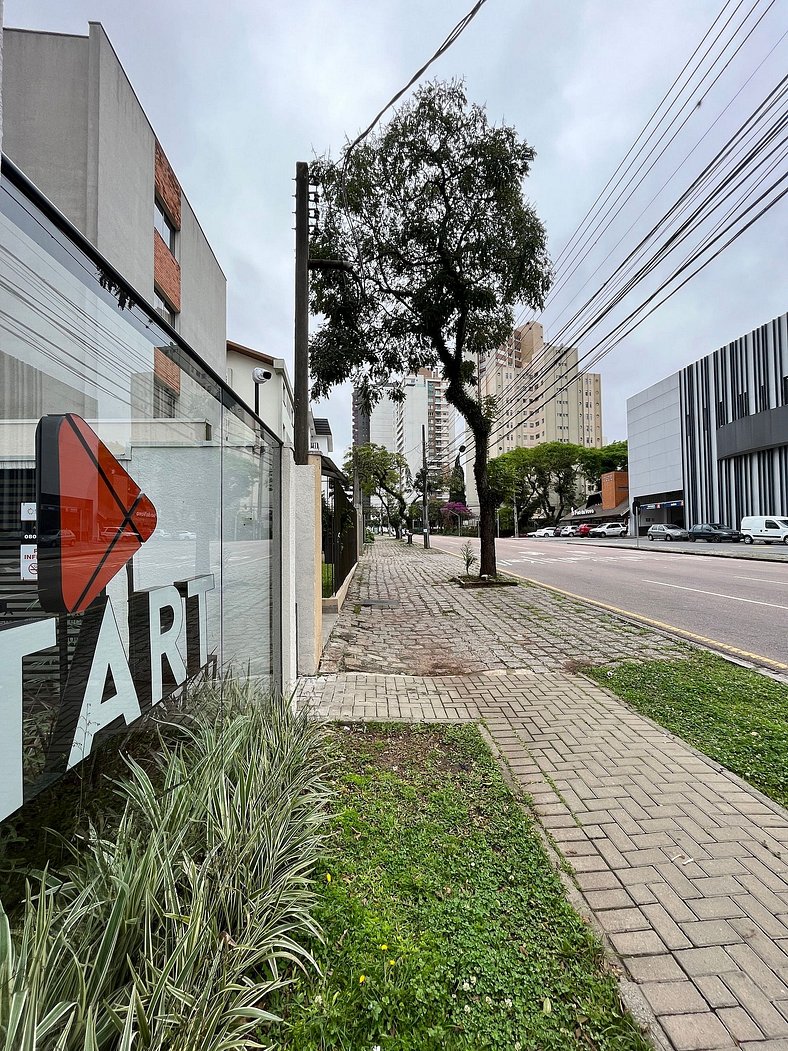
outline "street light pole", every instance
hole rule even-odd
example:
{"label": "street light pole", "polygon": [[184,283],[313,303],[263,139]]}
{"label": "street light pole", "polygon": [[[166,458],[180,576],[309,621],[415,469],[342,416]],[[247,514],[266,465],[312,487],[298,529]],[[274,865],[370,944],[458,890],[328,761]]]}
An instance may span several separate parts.
{"label": "street light pole", "polygon": [[304,465],[308,463],[309,451],[309,422],[308,308],[309,224],[308,212],[309,180],[309,170],[307,162],[297,162],[296,167],[295,217],[295,316],[294,339],[294,457],[297,464]]}
{"label": "street light pole", "polygon": [[430,545],[429,530],[428,507],[427,465],[426,436],[426,430],[425,425],[422,425],[423,474],[423,526],[424,548],[429,549]]}

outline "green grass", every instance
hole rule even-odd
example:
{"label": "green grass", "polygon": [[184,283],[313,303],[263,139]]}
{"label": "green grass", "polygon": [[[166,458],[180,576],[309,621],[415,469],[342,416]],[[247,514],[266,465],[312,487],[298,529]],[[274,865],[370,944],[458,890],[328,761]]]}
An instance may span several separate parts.
{"label": "green grass", "polygon": [[314,948],[323,976],[303,976],[278,999],[276,1009],[287,1018],[278,1047],[302,1051],[322,1049],[429,1051],[441,1049],[608,1049],[612,1051],[646,1051],[648,1046],[629,1017],[621,1013],[614,975],[607,970],[596,938],[569,905],[532,825],[509,792],[476,727],[386,727],[337,729],[333,841],[323,863],[317,918],[326,934],[324,943]]}
{"label": "green grass", "polygon": [[740,667],[712,654],[695,652],[690,659],[664,661],[628,662],[611,669],[596,668],[587,672],[598,682],[610,689],[640,712],[675,733],[709,757],[719,762],[779,803],[788,806],[788,686],[758,673]]}
{"label": "green grass", "polygon": [[322,563],[322,597],[325,598],[331,597],[334,593],[334,581],[333,572],[334,568],[332,564]]}

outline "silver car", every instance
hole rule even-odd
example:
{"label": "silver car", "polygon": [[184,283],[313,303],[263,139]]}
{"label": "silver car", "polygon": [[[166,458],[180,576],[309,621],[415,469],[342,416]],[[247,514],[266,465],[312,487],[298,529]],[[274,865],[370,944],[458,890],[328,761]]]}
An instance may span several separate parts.
{"label": "silver car", "polygon": [[656,524],[649,527],[647,534],[650,541],[658,540],[673,541],[690,540],[688,531],[684,528],[673,525]]}

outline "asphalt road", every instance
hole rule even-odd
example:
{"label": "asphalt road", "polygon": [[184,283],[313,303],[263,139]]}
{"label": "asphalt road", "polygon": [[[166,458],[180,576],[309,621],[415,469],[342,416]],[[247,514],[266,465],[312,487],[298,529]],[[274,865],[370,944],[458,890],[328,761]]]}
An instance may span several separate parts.
{"label": "asphalt road", "polygon": [[[593,544],[547,538],[541,539],[499,539],[496,544],[499,571],[510,575],[539,582],[679,633],[783,673],[788,671],[788,562],[778,559],[762,561],[724,557],[693,557],[662,545],[636,548],[605,541]],[[430,539],[434,548],[458,554],[465,541],[455,537],[436,535]],[[470,543],[478,554],[478,540]]]}

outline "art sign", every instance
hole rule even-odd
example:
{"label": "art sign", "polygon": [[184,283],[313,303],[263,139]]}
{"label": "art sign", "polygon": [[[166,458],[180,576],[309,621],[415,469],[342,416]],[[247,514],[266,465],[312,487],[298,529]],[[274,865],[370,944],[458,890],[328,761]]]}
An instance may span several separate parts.
{"label": "art sign", "polygon": [[[23,805],[23,717],[24,659],[64,642],[68,614],[83,613],[76,644],[61,691],[57,715],[47,748],[44,775],[52,780],[89,756],[99,736],[132,724],[208,664],[207,595],[215,586],[213,574],[205,574],[159,587],[137,591],[130,587],[128,597],[129,653],[125,648],[106,586],[153,534],[157,519],[153,504],[84,420],[73,414],[45,417],[39,422],[36,439],[38,533],[36,573],[40,608],[57,615],[0,627],[0,821]],[[186,654],[183,658],[177,641],[185,629]]]}

